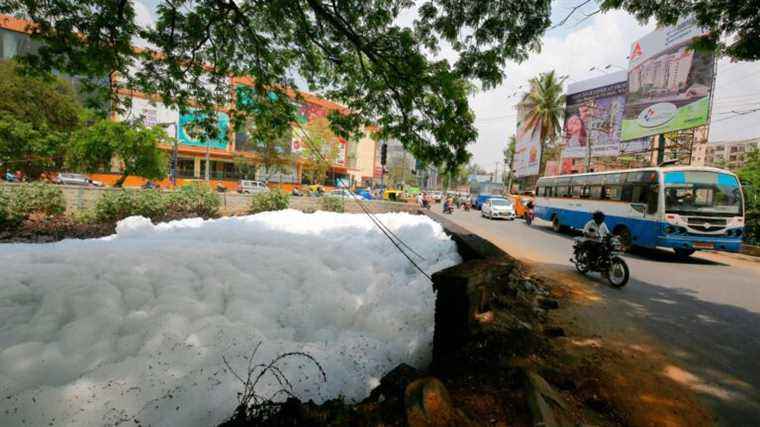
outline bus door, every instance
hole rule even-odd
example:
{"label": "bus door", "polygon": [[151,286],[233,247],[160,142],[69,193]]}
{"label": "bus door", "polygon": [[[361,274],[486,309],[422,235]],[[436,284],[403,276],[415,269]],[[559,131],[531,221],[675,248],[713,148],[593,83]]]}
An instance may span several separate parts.
{"label": "bus door", "polygon": [[656,246],[660,217],[660,183],[657,171],[638,171],[623,173],[625,180],[622,186],[621,199],[629,208],[629,219],[623,221],[631,235],[631,243],[635,245],[650,247]]}

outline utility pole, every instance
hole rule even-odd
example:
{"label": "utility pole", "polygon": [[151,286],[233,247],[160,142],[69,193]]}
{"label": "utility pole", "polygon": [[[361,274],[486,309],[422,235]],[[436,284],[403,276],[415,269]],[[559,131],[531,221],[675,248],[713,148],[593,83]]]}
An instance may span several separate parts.
{"label": "utility pole", "polygon": [[658,137],[658,146],[657,151],[658,149],[657,160],[657,165],[655,166],[658,166],[664,162],[665,148],[665,138],[664,134],[659,134]]}

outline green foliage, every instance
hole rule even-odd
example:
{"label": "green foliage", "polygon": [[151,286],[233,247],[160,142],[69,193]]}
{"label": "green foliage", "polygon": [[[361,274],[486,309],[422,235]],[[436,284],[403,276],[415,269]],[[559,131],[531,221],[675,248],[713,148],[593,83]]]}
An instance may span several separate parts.
{"label": "green foliage", "polygon": [[0,231],[14,228],[21,224],[24,218],[18,211],[14,209],[12,198],[7,190],[3,188],[0,188]]}
{"label": "green foliage", "polygon": [[61,189],[53,185],[38,183],[0,187],[0,229],[12,228],[19,225],[22,221],[32,215],[55,216],[63,214],[66,208],[66,203]]}
{"label": "green foliage", "polygon": [[336,136],[331,130],[329,121],[323,117],[321,118],[316,118],[308,123],[304,128],[300,129],[303,139],[303,149],[300,155],[305,161],[302,171],[304,177],[312,184],[323,183],[327,177],[330,166],[336,162],[338,155],[338,141]]}
{"label": "green foliage", "polygon": [[198,184],[185,185],[173,192],[168,193],[168,203],[167,207],[169,215],[175,216],[198,216],[204,218],[209,218],[218,216],[221,205],[221,201],[217,193],[204,183],[196,183]]}
{"label": "green foliage", "polygon": [[320,198],[319,203],[319,210],[325,211],[343,213],[345,209],[345,202],[343,198],[334,196],[325,196]]}
{"label": "green foliage", "polygon": [[58,187],[54,185],[39,183],[16,185],[11,191],[13,209],[25,217],[34,214],[41,214],[47,216],[56,216],[64,213],[66,208],[66,202],[62,190]]}
{"label": "green foliage", "polygon": [[564,114],[565,98],[563,87],[563,83],[566,77],[557,77],[554,70],[540,74],[530,80],[530,90],[524,94],[521,103],[526,106],[528,110],[525,124],[518,124],[539,133],[541,148],[541,163],[539,167],[539,176],[543,175],[545,164],[549,156],[544,156],[546,148],[551,148],[548,143],[555,140],[561,133],[562,127],[560,120]]}
{"label": "green foliage", "polygon": [[66,156],[66,164],[70,169],[86,172],[109,169],[111,161],[115,157],[123,164],[122,175],[115,185],[119,187],[129,175],[136,175],[152,179],[161,179],[166,176],[168,165],[167,155],[159,149],[158,144],[162,142],[168,143],[169,138],[161,127],[146,128],[140,124],[132,124],[124,122],[115,122],[104,119],[76,133]]}
{"label": "green foliage", "polygon": [[645,21],[653,17],[662,25],[675,25],[679,19],[694,17],[699,25],[710,30],[710,35],[696,42],[695,47],[699,49],[719,50],[724,54],[737,60],[760,60],[760,34],[757,30],[760,26],[760,17],[756,3],[749,1],[734,1],[696,0],[685,2],[625,0],[602,0],[601,5],[601,10],[621,9],[626,10],[640,20]]}
{"label": "green foliage", "polygon": [[233,160],[239,179],[250,180],[255,179],[256,175],[256,165],[253,160],[243,156],[235,156]]}
{"label": "green foliage", "polygon": [[[70,0],[42,3],[35,0],[13,0],[0,9],[33,18],[36,29],[35,38],[49,46],[27,60],[34,68],[63,71],[73,75],[82,75],[87,83],[108,76],[109,89],[128,87],[159,95],[164,103],[184,111],[194,106],[211,114],[216,105],[234,105],[231,116],[237,125],[256,115],[257,105],[264,103],[275,113],[256,120],[257,130],[279,129],[293,119],[292,94],[288,88],[296,87],[294,75],[302,76],[311,90],[343,104],[347,110],[330,114],[331,126],[337,135],[347,139],[357,134],[365,124],[376,123],[381,137],[400,139],[415,157],[427,163],[452,167],[467,162],[466,146],[478,138],[468,100],[476,81],[484,90],[498,86],[504,78],[505,64],[522,60],[539,47],[540,37],[550,24],[550,0],[522,2],[445,1],[433,0],[420,4],[407,0],[397,2],[348,0],[339,2],[321,0],[262,2],[243,0],[232,2],[155,2],[157,21],[153,27],[136,26],[134,2],[110,2]],[[251,91],[257,102],[239,106],[232,102],[236,92],[230,85],[229,75],[254,76]],[[429,57],[444,45],[455,52],[457,59],[452,62]],[[162,54],[149,50],[133,51],[129,43],[138,36]],[[402,25],[399,18],[415,12],[420,15],[412,24]],[[102,91],[115,105],[123,101],[115,91]],[[137,60],[145,61],[142,67],[130,67]]]}
{"label": "green foliage", "polygon": [[745,211],[745,241],[751,244],[760,245],[760,150],[756,149],[747,154],[745,165],[736,172],[742,182],[744,193]]}
{"label": "green foliage", "polygon": [[196,216],[207,218],[217,216],[221,203],[217,195],[206,186],[198,185],[189,185],[172,192],[166,192],[159,190],[131,190],[107,191],[97,200],[94,212],[94,219],[99,222],[110,223],[135,215],[143,216],[155,221]]}
{"label": "green foliage", "polygon": [[254,214],[267,211],[273,211],[287,209],[289,205],[289,201],[290,195],[287,193],[279,189],[266,192],[260,192],[253,195],[249,209],[249,213]]}
{"label": "green foliage", "polygon": [[83,113],[69,84],[59,79],[51,76],[36,77],[23,75],[19,66],[13,61],[0,61],[0,129],[0,164],[7,165],[13,170],[21,170],[27,177],[38,178],[42,172],[58,169],[61,165],[65,148],[71,134],[80,124],[79,116]]}

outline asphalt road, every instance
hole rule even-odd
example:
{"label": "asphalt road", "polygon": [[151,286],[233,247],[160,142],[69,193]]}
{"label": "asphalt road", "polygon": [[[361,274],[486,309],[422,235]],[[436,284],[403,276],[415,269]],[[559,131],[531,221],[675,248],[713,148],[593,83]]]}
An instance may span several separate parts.
{"label": "asphalt road", "polygon": [[[618,290],[608,287],[598,274],[591,275],[583,282],[603,296],[606,313],[624,321],[610,321],[610,328],[631,328],[652,336],[666,356],[680,369],[678,380],[690,386],[713,411],[720,426],[760,426],[760,259],[731,254],[700,253],[687,260],[679,260],[668,250],[636,250],[624,256],[631,271],[631,280],[625,288]],[[489,220],[480,217],[480,211],[465,212],[460,210],[447,218],[489,240],[517,258],[531,263],[539,272],[543,269],[580,276],[569,261],[573,239],[573,235],[553,233],[548,222],[537,221],[530,227],[522,221]],[[433,211],[440,212],[439,205]]]}

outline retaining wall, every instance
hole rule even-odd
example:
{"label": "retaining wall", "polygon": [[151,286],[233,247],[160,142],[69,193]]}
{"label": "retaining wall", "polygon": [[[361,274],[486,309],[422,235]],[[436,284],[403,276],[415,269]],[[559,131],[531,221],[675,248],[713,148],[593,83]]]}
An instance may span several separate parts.
{"label": "retaining wall", "polygon": [[[91,187],[60,185],[66,201],[67,209],[69,213],[92,208],[103,193],[113,191],[124,191],[118,188],[106,187]],[[217,193],[220,198],[223,213],[229,215],[245,213],[249,207],[252,195],[246,194],[241,194],[230,192]],[[416,213],[418,209],[417,204],[374,200],[372,201],[362,201],[362,205],[371,213],[402,212]],[[299,197],[291,196],[289,207],[307,212],[313,212],[319,209],[319,197]],[[362,209],[356,201],[347,198],[344,205],[346,213],[362,213]],[[27,184],[3,183],[1,185],[16,186]]]}

